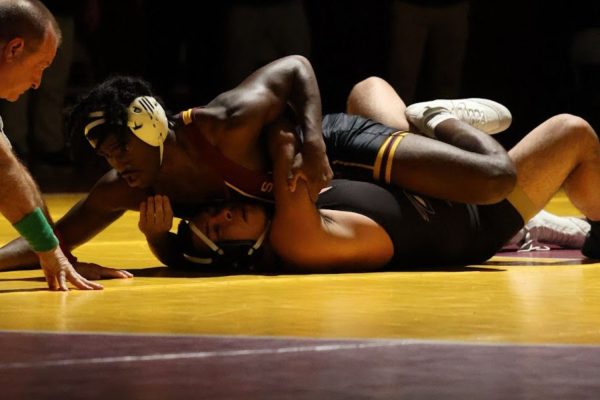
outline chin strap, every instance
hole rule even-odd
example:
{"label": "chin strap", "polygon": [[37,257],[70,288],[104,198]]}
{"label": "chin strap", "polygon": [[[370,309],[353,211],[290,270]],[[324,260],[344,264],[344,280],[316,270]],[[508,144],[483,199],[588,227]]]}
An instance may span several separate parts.
{"label": "chin strap", "polygon": [[255,243],[251,248],[248,253],[248,256],[252,255],[253,253],[261,247],[263,243],[266,238],[268,231],[270,227],[271,221],[269,221],[266,225],[265,229],[261,235],[259,237]]}
{"label": "chin strap", "polygon": [[[216,243],[207,236],[193,223],[189,221],[189,226],[192,232],[207,245],[216,257],[225,255],[225,251]],[[252,256],[263,244],[267,236],[271,223],[271,221],[268,221],[264,230],[247,252],[246,256]],[[184,253],[183,256],[189,261],[200,264],[210,264],[215,261],[215,257],[200,257],[194,256]]]}

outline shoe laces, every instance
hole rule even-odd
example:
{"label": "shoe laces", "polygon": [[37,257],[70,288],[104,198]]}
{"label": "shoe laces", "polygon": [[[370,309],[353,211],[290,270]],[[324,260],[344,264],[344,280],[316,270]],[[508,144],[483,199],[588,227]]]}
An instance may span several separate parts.
{"label": "shoe laces", "polygon": [[523,252],[544,251],[549,251],[550,247],[546,245],[541,245],[536,239],[532,237],[530,230],[524,227],[525,233],[524,237],[523,242],[517,251],[518,252]]}

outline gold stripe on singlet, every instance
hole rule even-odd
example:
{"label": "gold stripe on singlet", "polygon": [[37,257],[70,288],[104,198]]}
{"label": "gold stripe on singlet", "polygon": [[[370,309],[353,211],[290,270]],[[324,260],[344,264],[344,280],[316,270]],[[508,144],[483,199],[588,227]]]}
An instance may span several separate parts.
{"label": "gold stripe on singlet", "polygon": [[[373,178],[376,180],[382,180],[382,173],[387,184],[391,182],[391,171],[394,153],[401,140],[410,132],[397,131],[391,134],[380,147],[375,162],[373,172]],[[385,162],[385,166],[381,165]]]}
{"label": "gold stripe on singlet", "polygon": [[375,180],[379,180],[380,178],[382,161],[387,149],[389,144],[393,138],[393,134],[388,137],[380,147],[375,161],[373,173],[373,176]]}
{"label": "gold stripe on singlet", "polygon": [[191,108],[187,110],[182,112],[182,118],[184,125],[187,125],[191,123],[192,121],[192,110]]}
{"label": "gold stripe on singlet", "polygon": [[399,144],[402,140],[409,132],[398,132],[394,134],[395,136],[394,141],[390,147],[388,154],[386,165],[385,176],[385,182],[390,185],[391,182],[391,178],[392,166],[395,152]]}

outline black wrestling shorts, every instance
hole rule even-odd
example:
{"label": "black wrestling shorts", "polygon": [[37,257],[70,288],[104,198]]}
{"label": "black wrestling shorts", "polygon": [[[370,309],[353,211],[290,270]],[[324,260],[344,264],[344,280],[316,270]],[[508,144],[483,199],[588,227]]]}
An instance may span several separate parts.
{"label": "black wrestling shorts", "polygon": [[394,256],[390,263],[389,268],[397,268],[450,265],[461,265],[476,264],[484,262],[494,255],[523,226],[524,221],[519,212],[508,199],[492,205],[471,205],[451,202],[420,195],[410,192],[398,187],[346,180],[333,180],[330,189],[320,194],[317,204],[318,208],[353,212],[366,216],[382,227],[388,235],[394,246]]}
{"label": "black wrestling shorts", "polygon": [[340,113],[324,115],[322,126],[328,157],[336,178],[390,183],[393,155],[399,143],[408,132],[401,132],[396,129],[359,116]]}
{"label": "black wrestling shorts", "polygon": [[390,229],[395,247],[394,264],[398,266],[466,265],[483,263],[490,258],[523,227],[524,221],[516,208],[507,199],[493,205],[468,205],[440,200],[417,195],[394,188],[395,193],[403,212],[401,219],[396,219]]}

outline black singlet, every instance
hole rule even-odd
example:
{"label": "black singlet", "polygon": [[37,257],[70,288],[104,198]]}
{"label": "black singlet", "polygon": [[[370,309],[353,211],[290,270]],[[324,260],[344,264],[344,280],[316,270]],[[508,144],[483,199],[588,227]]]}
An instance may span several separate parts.
{"label": "black singlet", "polygon": [[320,209],[331,209],[355,212],[371,218],[385,229],[394,244],[394,256],[389,265],[399,267],[451,265],[464,265],[484,262],[496,253],[523,225],[522,218],[509,202],[505,200],[497,204],[481,206],[449,202],[415,194],[397,187],[385,187],[365,182],[342,180],[333,180],[331,188],[320,195],[317,204]]}

